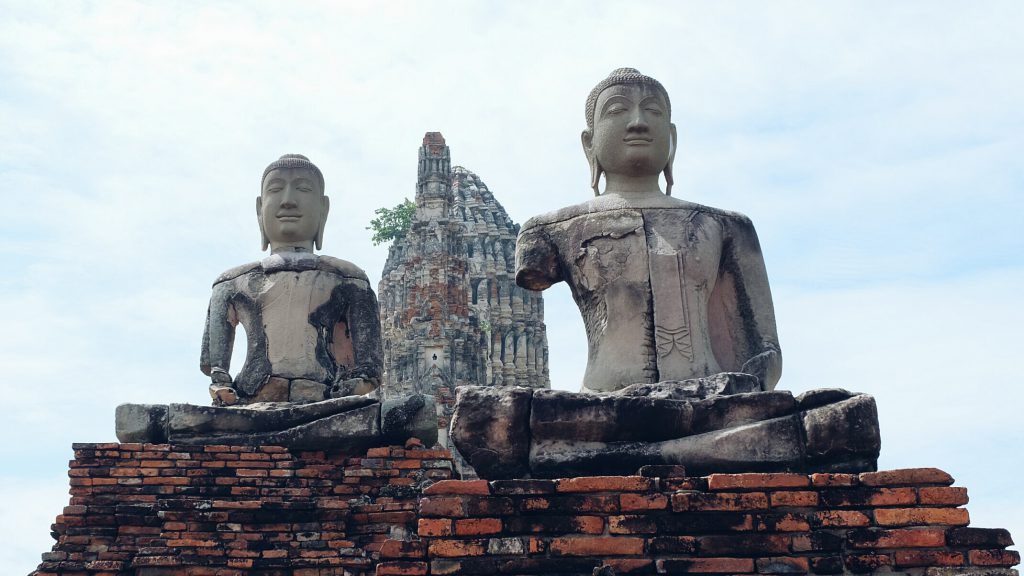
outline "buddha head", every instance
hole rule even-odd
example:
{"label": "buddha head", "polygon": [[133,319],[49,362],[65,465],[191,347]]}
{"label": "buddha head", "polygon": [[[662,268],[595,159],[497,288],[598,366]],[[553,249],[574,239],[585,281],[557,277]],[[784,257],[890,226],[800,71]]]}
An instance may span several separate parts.
{"label": "buddha head", "polygon": [[599,183],[602,173],[633,176],[665,175],[667,187],[666,193],[670,195],[673,182],[672,169],[676,144],[676,128],[671,122],[671,108],[669,96],[660,82],[631,68],[618,68],[595,86],[586,101],[586,115],[587,127],[580,137],[591,168],[591,183],[595,196],[600,194]]}
{"label": "buddha head", "polygon": [[317,250],[322,248],[323,232],[329,209],[329,199],[324,193],[324,181],[321,171],[302,154],[286,154],[270,164],[263,173],[260,195],[257,199],[257,214],[261,232],[263,251],[270,247],[273,254],[279,250],[312,251],[314,245]]}

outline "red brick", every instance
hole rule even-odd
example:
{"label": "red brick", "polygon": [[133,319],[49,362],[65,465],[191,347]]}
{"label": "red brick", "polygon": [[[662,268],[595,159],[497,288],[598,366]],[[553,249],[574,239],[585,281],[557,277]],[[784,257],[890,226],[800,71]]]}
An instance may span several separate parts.
{"label": "red brick", "polygon": [[951,485],[955,480],[947,473],[936,468],[911,468],[886,471],[860,473],[859,478],[862,485],[869,486],[887,486],[931,484]]}
{"label": "red brick", "polygon": [[667,508],[669,500],[667,496],[663,494],[647,494],[623,493],[619,497],[621,511],[624,512],[654,510],[662,510]]}
{"label": "red brick", "polygon": [[612,569],[616,575],[620,574],[639,573],[647,573],[651,571],[650,568],[654,561],[647,559],[631,559],[621,558],[619,559],[607,559],[602,561],[602,567],[606,566]]}
{"label": "red brick", "polygon": [[923,487],[918,490],[920,504],[925,505],[940,505],[959,506],[966,505],[969,501],[966,487]]}
{"label": "red brick", "polygon": [[422,493],[427,496],[438,495],[490,495],[490,488],[488,480],[471,480],[467,481],[455,480],[442,480],[426,488]]}
{"label": "red brick", "polygon": [[1019,552],[1011,550],[969,550],[969,558],[970,564],[976,566],[993,566],[1010,567],[1020,563],[1020,556]]}
{"label": "red brick", "polygon": [[572,496],[558,496],[549,498],[543,497],[532,497],[523,499],[520,503],[520,507],[524,511],[548,510],[553,512],[574,513],[600,513],[611,514],[619,512],[619,498],[615,495],[574,495]]}
{"label": "red brick", "polygon": [[628,493],[618,496],[618,506],[622,511],[627,512],[642,510],[663,510],[669,507],[669,497],[664,494],[633,494]]}
{"label": "red brick", "polygon": [[882,526],[938,525],[965,526],[969,524],[969,515],[967,509],[953,508],[886,508],[874,510],[875,523]]}
{"label": "red brick", "polygon": [[851,547],[859,549],[869,548],[874,549],[901,548],[925,548],[942,547],[946,545],[944,529],[931,528],[915,529],[896,529],[890,530],[875,528],[862,529],[850,531],[847,535],[847,539]]}
{"label": "red brick", "polygon": [[421,460],[405,459],[395,460],[392,462],[390,467],[396,469],[419,469],[423,466]]}
{"label": "red brick", "polygon": [[784,513],[782,514],[760,514],[755,516],[757,531],[784,532],[805,532],[811,529],[810,522],[805,514]]}
{"label": "red brick", "polygon": [[809,572],[809,564],[807,558],[799,557],[769,557],[767,558],[758,558],[756,561],[757,572],[763,574],[786,574],[805,573]]}
{"label": "red brick", "polygon": [[264,558],[288,558],[288,550],[266,550],[262,551],[260,555]]}
{"label": "red brick", "polygon": [[811,475],[811,484],[816,487],[849,487],[859,485],[859,476],[855,474],[831,473],[816,473]]}
{"label": "red brick", "polygon": [[815,513],[813,517],[812,523],[818,526],[827,527],[862,527],[870,525],[870,520],[864,513],[856,511],[836,511],[820,511]]}
{"label": "red brick", "polygon": [[780,491],[769,493],[770,505],[774,507],[814,507],[818,505],[818,493],[813,491]]}
{"label": "red brick", "polygon": [[502,523],[500,519],[496,518],[471,518],[469,519],[461,519],[455,520],[454,529],[455,535],[460,536],[495,535],[502,532]]}
{"label": "red brick", "polygon": [[609,534],[654,534],[658,532],[658,529],[653,518],[646,515],[630,515],[626,516],[612,516],[608,517]]}
{"label": "red brick", "polygon": [[174,466],[170,461],[162,460],[142,460],[139,465],[139,467],[144,468],[164,468]]}
{"label": "red brick", "polygon": [[386,447],[379,447],[377,448],[371,448],[367,451],[366,456],[368,458],[390,457],[390,448]]}
{"label": "red brick", "polygon": [[736,489],[790,488],[809,486],[810,482],[808,475],[788,473],[746,473],[744,474],[713,474],[708,477],[708,489],[714,491]]}
{"label": "red brick", "polygon": [[427,553],[426,542],[422,541],[411,541],[391,540],[389,539],[383,543],[380,549],[380,554],[382,558],[390,559],[401,558],[425,558]]}
{"label": "red brick", "polygon": [[546,552],[547,548],[547,542],[539,538],[527,538],[527,545],[526,549],[528,554],[540,554]]}
{"label": "red brick", "polygon": [[215,500],[211,503],[213,508],[222,509],[258,509],[262,507],[262,502],[258,500]]}
{"label": "red brick", "polygon": [[768,500],[766,494],[762,492],[744,493],[725,493],[711,494],[694,492],[692,493],[677,493],[672,496],[672,509],[677,512],[694,511],[736,511],[759,510],[768,508]]}
{"label": "red brick", "polygon": [[456,557],[479,556],[483,555],[486,550],[486,540],[436,540],[429,543],[429,555],[432,557]]}
{"label": "red brick", "polygon": [[712,535],[698,537],[700,554],[712,556],[721,555],[760,556],[782,554],[788,554],[790,547],[791,537],[787,535],[746,533],[746,534]]}
{"label": "red brick", "polygon": [[835,489],[821,490],[819,499],[821,507],[832,508],[886,506],[910,506],[917,503],[917,495],[914,488],[905,487],[897,488],[869,488]]}
{"label": "red brick", "polygon": [[430,497],[419,500],[419,513],[424,516],[449,517],[465,517],[465,508],[461,498],[453,497]]}
{"label": "red brick", "polygon": [[754,572],[754,560],[749,558],[681,558],[677,559],[661,559],[656,561],[657,568],[659,573],[678,573],[682,574],[691,573],[740,574]]}
{"label": "red brick", "polygon": [[964,558],[961,552],[933,550],[897,550],[894,555],[895,565],[901,567],[942,566],[959,566],[963,565]]}
{"label": "red brick", "polygon": [[648,551],[648,555],[681,554],[695,554],[698,549],[698,539],[693,536],[655,536],[649,540]]}
{"label": "red brick", "polygon": [[188,478],[180,477],[150,477],[143,480],[143,485],[153,485],[176,486],[186,486],[190,484],[190,480]]}
{"label": "red brick", "polygon": [[394,561],[382,562],[377,565],[375,574],[378,576],[421,576],[426,575],[428,566],[426,562]]}
{"label": "red brick", "polygon": [[167,546],[172,548],[193,547],[199,548],[200,547],[210,547],[217,546],[219,543],[213,540],[182,539],[169,539],[167,542]]}
{"label": "red brick", "polygon": [[881,554],[847,554],[845,557],[845,563],[849,571],[856,573],[875,572],[879,568],[886,566],[891,566],[892,560],[889,555]]}
{"label": "red brick", "polygon": [[453,534],[452,520],[449,519],[421,518],[418,521],[418,528],[417,533],[421,536],[431,537],[444,536],[449,536]]}
{"label": "red brick", "polygon": [[551,540],[549,548],[552,555],[571,556],[608,556],[639,555],[643,554],[644,539],[633,537],[560,537]]}
{"label": "red brick", "polygon": [[562,493],[597,492],[645,492],[653,489],[654,483],[653,479],[637,476],[596,476],[592,477],[581,477],[557,480],[556,491]]}
{"label": "red brick", "polygon": [[525,534],[546,533],[565,534],[569,533],[592,534],[602,534],[604,530],[604,520],[597,516],[540,515],[538,516],[520,516],[505,518],[504,523],[505,531],[511,534]]}

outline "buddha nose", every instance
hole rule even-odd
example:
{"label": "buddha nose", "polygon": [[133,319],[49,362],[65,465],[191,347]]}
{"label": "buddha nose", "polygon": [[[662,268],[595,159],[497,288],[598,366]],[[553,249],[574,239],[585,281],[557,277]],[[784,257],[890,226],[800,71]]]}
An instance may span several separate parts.
{"label": "buddha nose", "polygon": [[644,132],[649,129],[649,125],[645,116],[641,109],[638,108],[633,111],[629,122],[627,125],[627,131]]}
{"label": "buddha nose", "polygon": [[283,207],[296,207],[296,192],[292,186],[286,186],[282,192],[281,205]]}

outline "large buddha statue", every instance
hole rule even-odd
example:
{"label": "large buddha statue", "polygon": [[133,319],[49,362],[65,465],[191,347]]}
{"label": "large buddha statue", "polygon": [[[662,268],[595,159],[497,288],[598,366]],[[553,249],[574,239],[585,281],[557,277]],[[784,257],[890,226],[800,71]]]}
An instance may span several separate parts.
{"label": "large buddha statue", "polygon": [[[756,376],[763,390],[773,390],[781,374],[781,358],[769,285],[757,236],[748,217],[670,197],[676,137],[668,94],[658,81],[627,68],[616,70],[593,89],[586,103],[587,128],[582,132],[583,147],[591,168],[591,182],[596,198],[530,219],[523,227],[517,243],[517,283],[526,289],[542,290],[559,281],[567,281],[583,317],[590,347],[583,385],[584,390],[608,392],[633,384],[699,378],[723,372],[740,372]],[[665,193],[658,182],[663,173],[667,184]],[[598,190],[602,174],[606,182],[603,194]]]}
{"label": "large buddha statue", "polygon": [[591,168],[593,199],[527,220],[516,243],[517,285],[539,291],[561,281],[567,282],[584,320],[590,350],[581,393],[520,388],[460,387],[451,427],[454,443],[481,477],[558,476],[633,473],[646,464],[684,465],[692,473],[794,470],[857,471],[874,469],[880,446],[876,406],[872,397],[831,388],[797,396],[775,389],[781,373],[781,358],[768,279],[758,239],[749,218],[671,197],[676,136],[669,96],[658,80],[622,67],[597,84],[588,97],[582,143]]}
{"label": "large buddha statue", "polygon": [[[115,419],[118,439],[124,442],[207,444],[270,444],[302,449],[328,449],[360,450],[373,445],[400,443],[414,435],[429,445],[437,441],[436,412],[432,397],[413,395],[380,401],[371,394],[379,385],[382,363],[378,302],[365,273],[353,263],[312,252],[321,247],[329,206],[320,169],[302,155],[285,155],[265,168],[256,207],[264,250],[271,249],[268,258],[226,271],[214,282],[202,345],[201,370],[211,378],[210,391],[214,406],[123,404],[117,408]],[[239,324],[245,328],[247,350],[245,362],[234,378],[230,373],[234,337]]]}
{"label": "large buddha statue", "polygon": [[[264,171],[256,209],[264,251],[269,247],[271,252],[264,260],[236,267],[222,274],[214,283],[203,340],[201,370],[212,378],[211,395],[217,405],[273,401],[312,402],[335,396],[366,393],[378,387],[382,364],[378,303],[364,271],[348,261],[313,253],[314,246],[320,250],[329,207],[321,171],[304,156],[289,154],[270,164]],[[244,325],[248,342],[245,363],[234,379],[228,373],[236,324]]]}

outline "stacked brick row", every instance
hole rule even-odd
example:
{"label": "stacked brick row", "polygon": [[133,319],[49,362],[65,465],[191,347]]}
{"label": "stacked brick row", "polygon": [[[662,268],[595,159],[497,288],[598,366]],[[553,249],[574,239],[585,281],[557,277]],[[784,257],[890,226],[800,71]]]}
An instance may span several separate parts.
{"label": "stacked brick row", "polygon": [[947,473],[934,469],[912,469],[859,474],[717,474],[702,478],[678,477],[596,477],[555,480],[443,481],[427,488],[419,504],[418,541],[386,543],[377,575],[472,574],[623,574],[627,573],[792,574],[888,573],[941,575],[958,574],[1012,575],[1019,560],[1007,530],[968,528],[967,493]]}
{"label": "stacked brick row", "polygon": [[74,445],[75,459],[70,464],[71,500],[52,528],[57,544],[43,558],[36,575],[166,575],[173,574],[229,576],[247,574],[314,576],[333,574],[372,574],[384,542],[391,538],[404,538],[416,531],[420,486],[451,477],[452,461],[448,451],[376,447],[360,457],[320,452],[292,452],[276,446],[180,446],[108,443]]}

